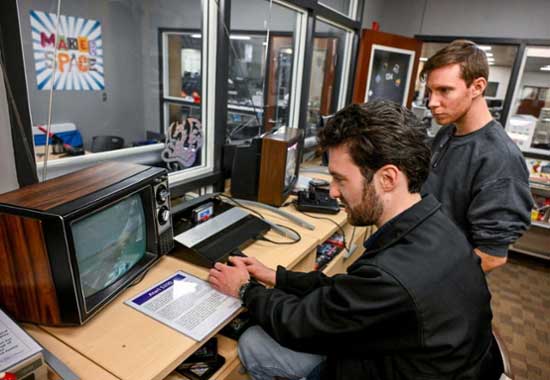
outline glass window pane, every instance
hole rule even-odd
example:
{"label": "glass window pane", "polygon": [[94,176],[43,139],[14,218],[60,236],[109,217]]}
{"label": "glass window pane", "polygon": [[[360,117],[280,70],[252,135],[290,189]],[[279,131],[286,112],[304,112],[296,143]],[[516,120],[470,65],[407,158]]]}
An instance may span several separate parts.
{"label": "glass window pane", "polygon": [[508,133],[521,149],[527,152],[550,154],[550,47],[543,47],[531,46],[526,49],[522,71],[519,76],[510,112],[510,117],[506,126]]}
{"label": "glass window pane", "polygon": [[306,136],[316,136],[316,129],[320,122],[321,117],[333,114],[337,109],[339,97],[345,97],[345,91],[341,94],[340,87],[344,70],[343,61],[346,37],[348,32],[317,19],[314,40],[314,47],[312,60],[307,116],[307,131]]}
{"label": "glass window pane", "polygon": [[[201,121],[201,101],[205,95],[202,90],[202,34],[203,12],[201,2],[195,0],[157,1],[62,0],[59,21],[57,22],[57,0],[24,0],[18,2],[35,146],[39,172],[44,158],[45,133],[41,131],[51,120],[51,143],[49,160],[58,160],[51,170],[75,170],[92,164],[100,159],[121,159],[166,167],[171,171],[189,167],[165,159],[171,143],[175,146],[181,142],[171,141],[172,131],[171,125],[180,125],[188,129],[198,128],[195,122],[187,122],[187,117]],[[189,168],[206,164],[204,157],[205,137],[200,148],[193,153],[198,158]],[[62,141],[77,149],[72,153],[86,153],[78,157],[70,157],[71,149],[58,142]],[[178,152],[191,145],[189,137]],[[50,110],[50,87],[54,87]],[[64,173],[58,171],[48,177]]]}
{"label": "glass window pane", "polygon": [[[506,97],[512,69],[518,50],[517,46],[509,45],[503,45],[489,44],[487,45],[479,45],[481,49],[485,51],[487,55],[489,66],[489,74],[488,85],[485,92],[485,98],[492,116],[504,125],[504,120],[501,119],[503,104]],[[428,126],[428,134],[433,137],[437,132],[441,126],[433,119],[430,111],[427,107],[428,96],[425,86],[425,82],[420,80],[419,75],[422,70],[424,63],[439,50],[445,47],[448,43],[439,43],[425,42],[422,47],[422,51],[418,71],[418,76],[415,83],[415,96],[413,101],[412,108],[416,115],[425,121]]]}
{"label": "glass window pane", "polygon": [[350,0],[320,0],[319,3],[325,6],[341,13],[348,16],[351,14],[351,7],[352,1]]}
{"label": "glass window pane", "polygon": [[230,34],[228,93],[228,139],[232,141],[252,137],[264,131],[289,125],[291,91],[296,35],[297,12],[278,4],[260,1],[234,0],[231,7],[231,22],[232,30]]}
{"label": "glass window pane", "polygon": [[166,77],[166,90],[165,95],[172,97],[176,97],[193,103],[200,104],[201,84],[201,56],[202,38],[200,33],[184,32],[179,33],[171,32],[165,32],[166,43],[164,59],[166,60],[165,67],[167,70]]}

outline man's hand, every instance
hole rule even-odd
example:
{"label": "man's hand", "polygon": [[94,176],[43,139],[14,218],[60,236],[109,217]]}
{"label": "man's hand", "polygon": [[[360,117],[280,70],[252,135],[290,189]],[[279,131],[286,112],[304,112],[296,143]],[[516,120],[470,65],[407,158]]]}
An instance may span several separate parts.
{"label": "man's hand", "polygon": [[241,286],[249,281],[250,276],[244,263],[236,260],[232,260],[231,256],[230,261],[235,266],[230,266],[220,263],[216,263],[214,267],[209,272],[209,281],[213,288],[227,295],[239,298],[239,290]]}
{"label": "man's hand", "polygon": [[507,257],[503,257],[493,256],[483,252],[477,248],[474,248],[474,252],[481,258],[481,265],[483,272],[487,273],[503,265],[507,262]]}
{"label": "man's hand", "polygon": [[246,268],[252,277],[253,276],[257,280],[269,286],[273,287],[276,282],[276,272],[263,264],[255,258],[251,257],[230,257],[230,261],[237,266],[237,261],[241,266],[241,263],[246,266]]}

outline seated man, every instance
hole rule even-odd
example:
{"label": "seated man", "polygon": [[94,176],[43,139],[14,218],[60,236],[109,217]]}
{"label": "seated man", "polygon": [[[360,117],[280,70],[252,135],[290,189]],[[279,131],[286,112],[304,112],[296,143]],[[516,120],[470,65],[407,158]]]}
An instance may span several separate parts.
{"label": "seated man", "polygon": [[[271,379],[275,376],[294,378],[318,375],[323,379],[483,379],[492,361],[489,351],[492,342],[490,296],[480,262],[462,232],[441,210],[441,205],[432,195],[421,198],[419,191],[429,172],[430,151],[423,141],[423,134],[417,126],[418,121],[411,112],[392,102],[377,101],[362,105],[350,105],[337,113],[319,134],[320,146],[329,151],[329,169],[333,177],[329,194],[342,200],[351,225],[364,226],[374,224],[380,229],[365,242],[365,252],[348,269],[347,274],[328,277],[319,272],[297,273],[278,267],[276,273],[252,258],[231,258],[232,267],[219,263],[210,271],[210,282],[214,288],[241,299],[260,326],[247,330],[238,342],[241,361],[254,379]],[[251,275],[260,281],[275,288],[267,288],[256,282],[250,282]]]}

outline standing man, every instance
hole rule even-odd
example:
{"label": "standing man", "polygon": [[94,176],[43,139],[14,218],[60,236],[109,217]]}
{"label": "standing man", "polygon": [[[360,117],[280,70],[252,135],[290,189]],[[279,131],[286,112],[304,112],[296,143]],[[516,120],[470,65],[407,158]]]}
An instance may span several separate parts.
{"label": "standing man", "polygon": [[508,246],[518,239],[530,224],[530,214],[533,203],[529,187],[529,174],[522,154],[514,142],[509,138],[501,124],[492,118],[484,97],[489,71],[486,54],[471,41],[456,40],[438,52],[425,63],[420,77],[425,78],[429,97],[429,107],[435,120],[443,126],[433,141],[430,174],[423,188],[423,193],[431,193],[441,202],[443,211],[456,222],[474,248],[474,252],[480,257],[483,270],[487,272],[506,263]]}
{"label": "standing man", "polygon": [[[292,379],[300,378],[343,379],[387,380],[398,379],[492,379],[488,372],[492,362],[490,348],[492,343],[490,297],[485,278],[471,247],[458,227],[441,211],[439,202],[431,195],[421,198],[420,189],[429,172],[430,153],[414,114],[395,103],[386,101],[374,101],[362,106],[351,105],[338,112],[319,133],[320,146],[329,151],[329,170],[333,177],[329,193],[344,204],[350,224],[361,226],[374,224],[380,229],[365,242],[365,252],[344,274],[327,277],[320,272],[298,273],[279,267],[274,271],[252,258],[231,258],[232,267],[219,263],[210,271],[209,280],[213,287],[229,295],[240,298],[259,325],[247,330],[239,339],[239,356],[254,380],[271,379],[275,376]],[[250,275],[273,288],[267,288],[256,282],[250,282]]]}

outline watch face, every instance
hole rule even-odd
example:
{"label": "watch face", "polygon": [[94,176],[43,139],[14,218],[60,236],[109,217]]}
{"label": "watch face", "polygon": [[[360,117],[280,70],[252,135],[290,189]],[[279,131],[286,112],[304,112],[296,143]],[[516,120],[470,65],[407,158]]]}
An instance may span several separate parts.
{"label": "watch face", "polygon": [[244,297],[245,293],[248,288],[250,284],[250,282],[249,281],[239,287],[239,298],[243,301],[244,301]]}

